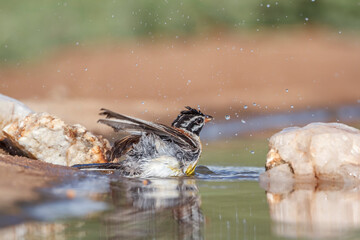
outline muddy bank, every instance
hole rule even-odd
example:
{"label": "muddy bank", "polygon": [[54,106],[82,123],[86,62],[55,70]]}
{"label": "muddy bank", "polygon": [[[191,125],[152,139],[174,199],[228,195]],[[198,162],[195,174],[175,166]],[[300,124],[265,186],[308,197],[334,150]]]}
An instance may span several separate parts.
{"label": "muddy bank", "polygon": [[14,212],[17,210],[16,205],[17,203],[34,201],[38,200],[40,196],[36,189],[50,186],[51,184],[55,184],[70,178],[77,170],[71,168],[42,162],[22,157],[16,157],[0,154],[0,190],[1,194],[0,203],[0,211],[8,213]]}

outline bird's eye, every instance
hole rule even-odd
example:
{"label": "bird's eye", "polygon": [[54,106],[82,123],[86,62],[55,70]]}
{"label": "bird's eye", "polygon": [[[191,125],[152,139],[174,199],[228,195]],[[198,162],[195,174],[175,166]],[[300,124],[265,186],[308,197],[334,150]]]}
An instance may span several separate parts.
{"label": "bird's eye", "polygon": [[196,120],[196,124],[201,124],[203,121],[203,119],[201,118],[197,118]]}

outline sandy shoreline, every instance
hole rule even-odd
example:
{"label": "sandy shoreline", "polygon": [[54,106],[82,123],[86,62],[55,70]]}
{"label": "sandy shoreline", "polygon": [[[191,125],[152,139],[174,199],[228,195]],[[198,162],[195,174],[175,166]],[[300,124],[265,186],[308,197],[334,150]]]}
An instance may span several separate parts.
{"label": "sandy shoreline", "polygon": [[204,112],[214,116],[218,120],[223,120],[226,114],[244,116],[255,113],[261,114],[319,108],[332,108],[344,104],[356,104],[359,99],[360,77],[360,55],[359,38],[355,36],[335,35],[329,31],[298,31],[266,33],[255,35],[234,35],[226,34],[205,38],[199,38],[151,43],[140,39],[130,43],[105,43],[96,47],[87,45],[64,49],[40,61],[33,63],[22,63],[15,67],[0,69],[0,92],[23,101],[36,111],[45,111],[56,115],[68,123],[80,123],[92,131],[102,132],[107,130],[97,124],[99,109],[103,107],[129,115],[166,124],[170,123],[184,106],[189,105],[195,107],[200,105]]}

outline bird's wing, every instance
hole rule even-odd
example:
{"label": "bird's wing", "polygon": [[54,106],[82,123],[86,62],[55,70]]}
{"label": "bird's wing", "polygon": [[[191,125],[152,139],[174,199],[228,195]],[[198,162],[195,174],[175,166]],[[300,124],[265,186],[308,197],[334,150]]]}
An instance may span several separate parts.
{"label": "bird's wing", "polygon": [[115,142],[110,152],[108,153],[110,154],[108,157],[110,161],[112,161],[116,160],[117,162],[121,161],[121,157],[123,156],[129,151],[133,148],[133,145],[138,143],[141,137],[140,135],[129,135]]}
{"label": "bird's wing", "polygon": [[146,121],[128,116],[122,115],[106,109],[101,109],[100,115],[103,115],[107,118],[98,120],[98,122],[105,124],[111,127],[116,131],[122,131],[127,132],[134,135],[140,135],[143,133],[152,133],[157,135],[162,138],[170,140],[182,146],[194,148],[198,148],[196,142],[189,136],[171,127]]}

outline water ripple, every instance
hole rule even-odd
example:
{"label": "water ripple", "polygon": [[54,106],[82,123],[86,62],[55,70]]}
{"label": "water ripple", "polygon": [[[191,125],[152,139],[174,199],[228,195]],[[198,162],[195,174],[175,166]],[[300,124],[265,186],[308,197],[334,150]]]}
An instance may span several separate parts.
{"label": "water ripple", "polygon": [[223,166],[205,166],[200,165],[196,169],[195,177],[202,180],[218,181],[229,180],[231,181],[238,180],[257,181],[259,177],[260,174],[264,172],[264,168],[262,167],[245,167]]}

